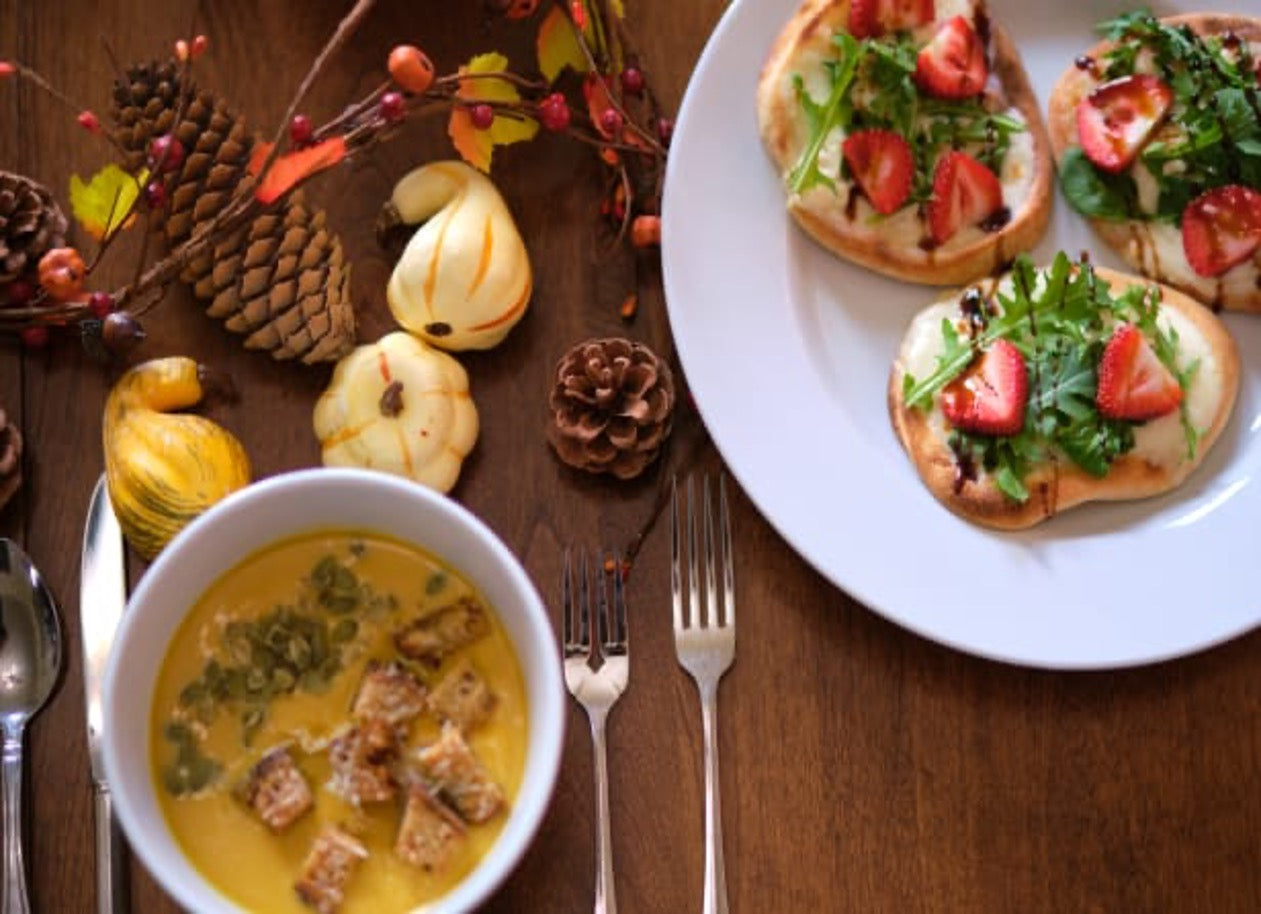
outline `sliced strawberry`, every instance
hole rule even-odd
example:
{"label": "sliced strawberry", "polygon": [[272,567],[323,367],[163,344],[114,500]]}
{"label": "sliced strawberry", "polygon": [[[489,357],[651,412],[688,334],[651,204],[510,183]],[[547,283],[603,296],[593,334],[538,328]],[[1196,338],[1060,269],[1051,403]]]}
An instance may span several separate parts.
{"label": "sliced strawberry", "polygon": [[856,38],[878,37],[888,32],[914,28],[932,22],[935,17],[934,0],[852,0],[849,11],[848,30]]}
{"label": "sliced strawberry", "polygon": [[988,66],[983,42],[965,17],[955,16],[940,24],[932,39],[919,51],[914,78],[923,91],[938,98],[961,99],[977,95],[983,90],[988,76]]}
{"label": "sliced strawberry", "polygon": [[957,150],[947,152],[939,159],[934,172],[932,193],[926,205],[926,213],[931,239],[938,244],[944,243],[963,227],[980,223],[1001,209],[1003,205],[1001,185],[996,175],[987,167],[968,154]]}
{"label": "sliced strawberry", "polygon": [[1155,75],[1135,74],[1100,84],[1077,105],[1076,114],[1078,137],[1085,155],[1098,167],[1108,172],[1119,173],[1129,167],[1169,109],[1173,99],[1172,89]]}
{"label": "sliced strawberry", "polygon": [[863,130],[847,136],[842,145],[842,152],[853,178],[878,212],[887,215],[897,211],[909,196],[914,175],[914,157],[908,142],[897,133],[886,130]]}
{"label": "sliced strawberry", "polygon": [[946,419],[954,426],[962,430],[989,435],[1013,435],[1022,430],[1028,391],[1028,381],[1024,358],[1018,348],[1007,339],[996,340],[960,375],[947,384],[941,395],[941,408]]}
{"label": "sliced strawberry", "polygon": [[1151,346],[1138,328],[1131,323],[1121,323],[1116,326],[1104,350],[1098,370],[1096,404],[1101,414],[1110,418],[1142,421],[1159,417],[1176,409],[1181,402],[1182,391],[1175,376],[1159,359]]}
{"label": "sliced strawberry", "polygon": [[1207,277],[1216,276],[1249,258],[1261,244],[1261,192],[1243,185],[1227,185],[1208,191],[1190,202],[1185,208],[1182,217],[1182,241],[1187,260],[1197,274]]}

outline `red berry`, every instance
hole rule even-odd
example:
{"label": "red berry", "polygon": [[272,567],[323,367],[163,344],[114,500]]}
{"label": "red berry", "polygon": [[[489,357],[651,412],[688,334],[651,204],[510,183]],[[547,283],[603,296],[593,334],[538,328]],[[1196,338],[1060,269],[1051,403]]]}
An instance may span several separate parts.
{"label": "red berry", "polygon": [[29,349],[40,349],[47,345],[50,339],[50,334],[48,328],[42,325],[24,327],[20,333],[20,338],[24,346]]}
{"label": "red berry", "polygon": [[85,110],[79,113],[76,119],[78,124],[84,129],[93,134],[99,133],[101,129],[101,125],[96,115],[90,111]]}
{"label": "red berry", "polygon": [[583,0],[571,0],[570,7],[570,13],[576,27],[580,30],[585,30],[587,26],[587,15]]}
{"label": "red berry", "polygon": [[35,286],[29,281],[18,279],[9,283],[4,289],[6,305],[12,307],[22,307],[29,303],[35,294]]}
{"label": "red berry", "polygon": [[0,60],[0,79],[13,75],[18,71],[15,65],[8,61]]}
{"label": "red berry", "polygon": [[495,117],[495,113],[492,105],[481,103],[472,106],[469,110],[471,120],[474,127],[479,130],[488,130],[493,124]]}
{"label": "red berry", "polygon": [[671,140],[674,128],[674,122],[668,118],[663,117],[658,119],[657,126],[658,137],[663,145],[668,145]]}
{"label": "red berry", "polygon": [[176,138],[168,133],[155,138],[150,144],[149,157],[152,163],[156,164],[161,163],[161,169],[165,171],[174,171],[179,169],[185,158],[185,150],[183,144]]}
{"label": "red berry", "polygon": [[1023,427],[1028,388],[1028,379],[1025,361],[1019,349],[1007,339],[999,338],[980,354],[963,373],[948,383],[941,393],[941,408],[946,419],[956,428],[985,435],[1015,435]]}
{"label": "red berry", "polygon": [[627,93],[633,95],[640,95],[643,91],[645,87],[645,79],[642,71],[636,67],[627,67],[620,73],[620,79],[623,90]]}
{"label": "red berry", "polygon": [[1155,418],[1173,411],[1181,403],[1182,391],[1176,378],[1158,357],[1140,330],[1131,323],[1120,323],[1116,327],[1103,352],[1098,369],[1096,404],[1101,414],[1110,418],[1142,421]]}
{"label": "red berry", "polygon": [[190,55],[194,60],[204,54],[208,48],[209,40],[205,34],[198,34],[193,39],[190,45]]}
{"label": "red berry", "polygon": [[600,114],[599,124],[601,131],[607,136],[615,138],[620,136],[624,123],[622,115],[616,110],[612,108],[607,108]]}
{"label": "red berry", "polygon": [[97,291],[92,293],[89,297],[87,303],[89,309],[95,317],[102,320],[109,314],[113,312],[115,306],[113,298],[109,293]]}
{"label": "red berry", "polygon": [[384,94],[380,99],[379,108],[381,114],[388,122],[397,123],[405,117],[405,100],[403,94],[392,91]]}
{"label": "red berry", "polygon": [[163,184],[158,181],[153,181],[146,186],[144,192],[144,197],[146,205],[151,209],[155,210],[160,208],[166,203],[166,190]]}
{"label": "red berry", "polygon": [[296,147],[302,147],[309,143],[314,133],[314,126],[310,118],[303,114],[295,114],[289,125],[289,133],[292,144]]}
{"label": "red berry", "polygon": [[540,120],[545,129],[555,132],[563,132],[569,128],[571,121],[571,113],[563,93],[556,92],[549,95],[542,100],[539,105],[539,112]]}

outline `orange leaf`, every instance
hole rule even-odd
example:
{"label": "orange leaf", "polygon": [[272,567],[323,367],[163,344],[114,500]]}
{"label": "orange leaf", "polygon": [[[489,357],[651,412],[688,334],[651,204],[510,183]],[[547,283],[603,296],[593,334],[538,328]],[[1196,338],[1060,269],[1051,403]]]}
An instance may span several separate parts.
{"label": "orange leaf", "polygon": [[[335,136],[312,146],[284,154],[274,161],[253,194],[263,204],[271,204],[286,194],[301,181],[342,161],[348,152],[344,136]],[[272,148],[271,143],[259,143],[253,148],[248,168],[250,175],[257,176]]]}
{"label": "orange leaf", "polygon": [[474,167],[484,172],[489,171],[493,149],[493,143],[488,131],[477,129],[474,125],[468,108],[457,106],[452,110],[448,126],[448,133],[454,146],[464,160]]}

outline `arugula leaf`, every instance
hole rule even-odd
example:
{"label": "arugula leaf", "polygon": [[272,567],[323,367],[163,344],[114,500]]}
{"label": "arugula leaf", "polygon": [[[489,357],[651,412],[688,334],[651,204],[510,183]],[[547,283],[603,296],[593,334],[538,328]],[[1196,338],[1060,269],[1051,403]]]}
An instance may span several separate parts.
{"label": "arugula leaf", "polygon": [[1089,217],[1116,221],[1134,218],[1139,215],[1137,192],[1133,179],[1128,175],[1113,175],[1098,170],[1079,147],[1072,147],[1064,154],[1059,171],[1059,176],[1061,187],[1070,204],[1079,212]]}
{"label": "arugula leaf", "polygon": [[832,84],[826,103],[819,105],[809,95],[800,76],[794,76],[793,82],[798,98],[806,112],[809,131],[805,149],[787,178],[788,190],[794,194],[800,194],[819,184],[834,188],[834,182],[819,169],[818,159],[825,140],[835,127],[848,128],[853,108],[849,91],[855,76],[863,44],[846,33],[838,33],[833,40],[840,50],[840,58],[829,67]]}

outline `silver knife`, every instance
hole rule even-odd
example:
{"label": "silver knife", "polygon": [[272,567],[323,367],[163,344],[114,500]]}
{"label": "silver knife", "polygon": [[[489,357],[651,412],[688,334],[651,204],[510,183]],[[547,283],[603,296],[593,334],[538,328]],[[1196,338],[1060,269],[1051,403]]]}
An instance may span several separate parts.
{"label": "silver knife", "polygon": [[127,583],[123,537],[110,501],[103,475],[94,489],[86,520],[82,556],[80,600],[80,626],[83,654],[83,673],[87,714],[87,735],[94,791],[97,876],[97,911],[101,914],[124,914],[128,910],[125,871],[124,846],[117,822],[113,816],[111,794],[104,775],[101,741],[104,727],[102,700],[103,680],[111,646],[127,600]]}

